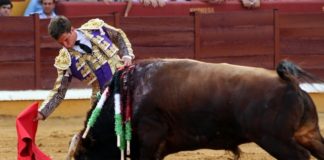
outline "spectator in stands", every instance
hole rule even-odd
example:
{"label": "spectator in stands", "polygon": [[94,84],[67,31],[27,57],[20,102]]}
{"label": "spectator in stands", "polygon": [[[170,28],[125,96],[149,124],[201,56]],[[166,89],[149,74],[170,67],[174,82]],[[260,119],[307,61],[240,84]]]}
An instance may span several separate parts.
{"label": "spectator in stands", "polygon": [[[260,6],[260,0],[241,0],[244,7],[249,8],[259,8]],[[211,3],[215,3],[219,4],[225,2],[225,0],[200,0],[203,1]]]}
{"label": "spectator in stands", "polygon": [[54,10],[55,10],[56,0],[40,0],[40,2],[42,6],[42,10],[35,13],[39,14],[39,18],[42,19],[52,18],[57,16]]}
{"label": "spectator in stands", "polygon": [[[178,2],[185,1],[195,1],[193,0],[138,0],[146,6],[151,5],[154,7],[162,7],[166,5],[166,1],[174,1]],[[241,0],[244,7],[251,9],[254,8],[259,8],[261,3],[260,0]],[[209,3],[214,4],[220,4],[225,2],[225,0],[200,0],[200,1]],[[131,1],[133,0],[129,0],[124,16],[127,17],[130,11],[132,6]]]}
{"label": "spectator in stands", "polygon": [[139,1],[145,5],[145,6],[149,6],[152,5],[154,7],[158,7],[158,6],[162,7],[165,6],[167,0],[141,0]]}
{"label": "spectator in stands", "polygon": [[242,3],[244,7],[252,9],[253,8],[259,8],[261,3],[260,4],[260,0],[242,0]]}
{"label": "spectator in stands", "polygon": [[24,16],[28,16],[35,13],[42,11],[42,6],[39,0],[30,0],[28,5],[26,9],[25,8]]}
{"label": "spectator in stands", "polygon": [[9,0],[0,0],[0,16],[10,16],[11,14],[11,13],[13,6],[12,2]]}
{"label": "spectator in stands", "polygon": [[[166,2],[166,0],[140,0],[140,2],[144,4],[146,6],[150,6],[150,5],[154,7],[161,7],[165,6]],[[127,5],[125,10],[124,17],[128,17],[130,11],[132,7],[132,1],[134,0],[114,0],[117,1],[127,1]],[[106,1],[110,1],[108,0],[103,0]]]}
{"label": "spectator in stands", "polygon": [[[152,5],[154,7],[159,7],[157,6],[163,7],[166,3],[166,1],[184,1],[182,0],[141,0],[139,1],[145,5]],[[260,0],[242,0],[242,3],[244,7],[249,8],[259,8],[260,6]],[[219,4],[225,2],[225,0],[199,0],[201,1],[210,3],[214,3]],[[126,13],[125,16],[127,16],[130,9],[126,9]],[[193,0],[184,0],[187,1],[195,1]],[[128,5],[131,6],[131,4]],[[130,8],[132,7],[127,7]]]}
{"label": "spectator in stands", "polygon": [[107,24],[103,21],[99,19],[93,19],[84,24],[79,28],[72,27],[71,23],[65,16],[58,16],[53,18],[49,24],[48,29],[49,34],[59,43],[63,46],[55,60],[54,66],[56,67],[58,75],[53,89],[47,99],[43,103],[39,109],[37,120],[43,120],[49,116],[61,102],[64,98],[64,97],[73,76],[74,77],[92,86],[92,91],[91,102],[94,102],[97,92],[104,90],[104,84],[110,80],[117,67],[120,67],[124,65],[131,65],[134,58],[133,50],[132,50],[131,45],[124,32],[120,29],[115,28]]}

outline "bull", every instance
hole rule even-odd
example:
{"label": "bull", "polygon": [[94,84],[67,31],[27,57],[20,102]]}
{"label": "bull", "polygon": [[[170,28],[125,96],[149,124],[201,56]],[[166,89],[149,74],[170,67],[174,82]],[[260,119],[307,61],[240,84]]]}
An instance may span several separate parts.
{"label": "bull", "polygon": [[[162,160],[166,155],[180,151],[191,150],[202,148],[230,150],[239,156],[239,144],[254,142],[275,158],[284,160],[289,159],[300,160],[309,159],[311,154],[319,159],[324,159],[324,142],[319,130],[318,119],[316,108],[310,96],[299,87],[300,79],[316,80],[316,78],[296,65],[288,61],[283,61],[278,64],[276,71],[260,68],[234,65],[223,63],[208,63],[185,59],[155,59],[153,60],[145,60],[137,63],[131,68],[125,68],[118,71],[109,86],[110,93],[107,98],[96,122],[85,138],[79,141],[73,157],[78,160],[109,160],[120,159],[122,154],[116,144],[114,98],[113,94],[117,88],[121,90],[127,90],[127,96],[131,105],[131,122],[132,133],[130,158],[134,160]],[[119,75],[127,75],[127,83],[122,83],[126,80]],[[87,117],[90,118],[91,109]],[[126,100],[122,98],[122,103]]]}

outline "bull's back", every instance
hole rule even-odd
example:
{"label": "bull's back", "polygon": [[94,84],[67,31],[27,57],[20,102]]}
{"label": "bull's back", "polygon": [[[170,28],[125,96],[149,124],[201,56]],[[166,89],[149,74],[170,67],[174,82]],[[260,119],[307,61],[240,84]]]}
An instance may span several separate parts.
{"label": "bull's back", "polygon": [[[147,64],[152,68],[146,68],[145,75],[140,75],[141,79],[140,81],[150,87],[144,89],[140,87],[138,90],[146,91],[141,99],[141,108],[153,111],[158,110],[161,117],[169,120],[170,125],[175,127],[173,128],[181,127],[186,129],[186,132],[196,134],[215,134],[225,128],[229,128],[231,124],[233,130],[227,132],[240,132],[239,114],[249,109],[253,103],[260,103],[268,101],[276,94],[276,91],[284,88],[284,84],[275,72],[260,68],[238,66],[223,63],[219,64],[206,63],[190,60],[164,60],[151,64]],[[225,133],[230,135],[232,133]]]}
{"label": "bull's back", "polygon": [[272,71],[260,68],[237,66],[223,63],[217,64],[207,63],[191,60],[164,60],[160,65],[147,70],[145,75],[141,75],[142,79],[141,81],[150,86],[146,91],[152,96],[157,96],[156,103],[160,101],[164,104],[163,107],[169,110],[182,109],[187,109],[187,106],[197,107],[201,109],[201,105],[218,107],[219,106],[230,105],[234,99],[235,100],[250,98],[258,97],[281,87],[285,84],[280,79],[276,73]]}

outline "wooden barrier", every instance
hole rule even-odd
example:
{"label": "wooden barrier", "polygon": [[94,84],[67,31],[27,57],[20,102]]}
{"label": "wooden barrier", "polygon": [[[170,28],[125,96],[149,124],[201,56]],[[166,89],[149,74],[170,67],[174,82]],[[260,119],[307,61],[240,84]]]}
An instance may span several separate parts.
{"label": "wooden barrier", "polygon": [[162,58],[167,57],[190,58],[194,58],[194,38],[195,40],[194,31],[194,18],[191,16],[181,16],[179,17],[158,17],[160,18],[152,17],[139,17],[121,18],[120,26],[124,31],[127,35],[133,47],[135,55],[137,59],[149,58],[158,57]]}
{"label": "wooden barrier", "polygon": [[274,41],[273,28],[274,24],[273,11],[261,11],[256,14],[255,12],[240,11],[228,13],[229,12],[223,12],[215,14],[205,15],[201,15],[200,30],[200,48],[196,55],[196,59],[206,60],[214,62],[225,62],[243,65],[255,66],[269,68],[273,69],[274,67],[273,61],[274,47]]}
{"label": "wooden barrier", "polygon": [[322,13],[280,13],[278,22],[279,30],[279,45],[280,54],[279,59],[287,58],[295,62],[305,69],[311,72],[316,75],[320,75],[323,79],[324,75],[323,69],[324,65],[323,61],[324,53],[324,20],[323,22],[324,14]]}
{"label": "wooden barrier", "polygon": [[[69,17],[76,28],[91,18],[99,17],[110,24],[123,29],[132,43],[136,59],[161,57],[190,58],[211,62],[226,62],[236,64],[269,68],[274,69],[279,60],[286,58],[291,60],[308,70],[324,79],[324,32],[324,14],[319,12],[313,13],[278,12],[277,10],[243,10],[245,11],[221,12],[210,14],[204,14],[198,13],[188,16],[154,17],[129,17],[125,18],[118,14],[102,16]],[[56,72],[53,66],[55,56],[57,55],[60,47],[47,33],[47,26],[50,20],[41,20],[36,16],[31,17],[0,17],[1,24],[0,29],[0,90],[37,89],[51,89],[56,77]],[[74,80],[71,88],[82,88],[87,86]]]}
{"label": "wooden barrier", "polygon": [[36,77],[35,69],[36,55],[37,55],[35,47],[35,24],[34,17],[1,17],[0,34],[0,85],[0,89],[4,90],[21,89],[29,89],[37,87],[35,81]]}

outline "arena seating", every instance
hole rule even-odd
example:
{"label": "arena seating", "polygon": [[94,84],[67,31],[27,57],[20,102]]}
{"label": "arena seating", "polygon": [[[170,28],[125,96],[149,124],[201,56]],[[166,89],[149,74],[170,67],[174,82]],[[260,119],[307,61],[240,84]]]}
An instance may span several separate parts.
{"label": "arena seating", "polygon": [[[131,10],[128,16],[185,16],[197,11],[203,13],[212,13],[228,11],[237,11],[248,10],[241,5],[241,0],[227,0],[222,4],[212,4],[195,0],[188,2],[180,2],[172,1],[167,3],[166,6],[157,8],[149,7],[143,5],[139,3],[134,2]],[[57,10],[58,14],[69,16],[78,16],[101,15],[105,15],[115,13],[119,13],[123,14],[126,8],[126,2],[115,2],[111,3],[103,2],[72,2],[64,1],[57,4]],[[261,7],[253,10],[268,10],[277,9],[283,12],[323,12],[324,2],[323,0],[261,0]]]}

